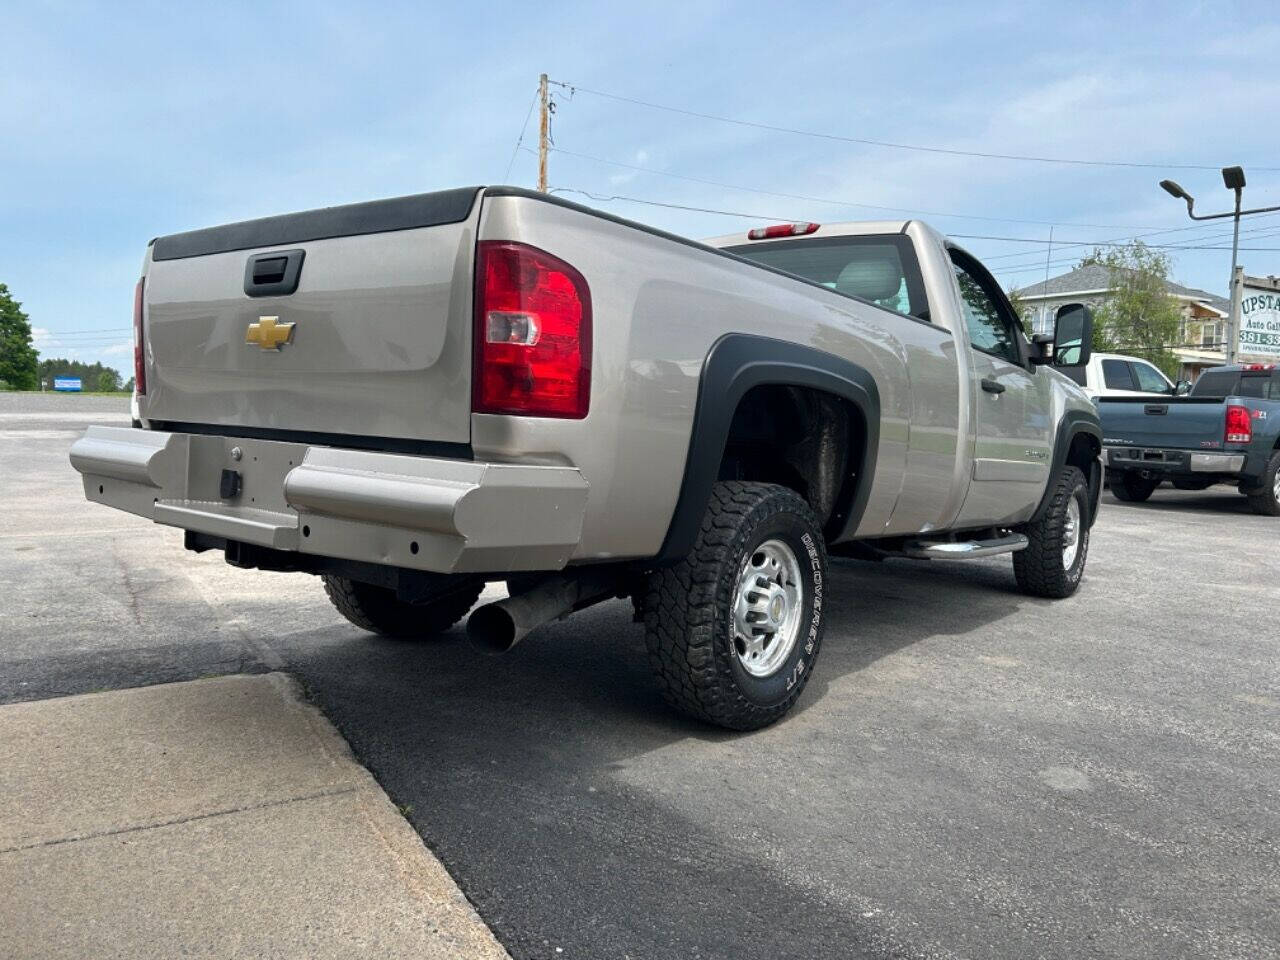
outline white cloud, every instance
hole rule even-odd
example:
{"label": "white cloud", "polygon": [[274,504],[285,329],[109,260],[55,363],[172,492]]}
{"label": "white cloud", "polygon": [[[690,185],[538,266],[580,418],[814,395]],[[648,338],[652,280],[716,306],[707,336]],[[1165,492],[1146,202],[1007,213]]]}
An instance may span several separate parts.
{"label": "white cloud", "polygon": [[[623,170],[609,176],[609,182],[614,186],[624,185],[636,179],[640,172],[635,170]],[[633,165],[639,167],[647,166],[650,158],[649,152],[644,149],[637,149],[629,162]]]}

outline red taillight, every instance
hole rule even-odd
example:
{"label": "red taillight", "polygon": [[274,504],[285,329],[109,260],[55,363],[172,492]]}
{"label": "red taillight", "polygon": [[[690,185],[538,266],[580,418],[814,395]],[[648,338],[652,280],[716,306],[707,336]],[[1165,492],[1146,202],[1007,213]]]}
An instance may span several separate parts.
{"label": "red taillight", "polygon": [[755,240],[804,235],[816,232],[820,225],[812,222],[804,222],[800,223],[779,224],[753,229],[748,232],[748,239]]}
{"label": "red taillight", "polygon": [[483,241],[478,244],[475,306],[473,404],[475,412],[570,418],[585,418],[589,407],[591,355],[591,310],[589,289],[583,276],[568,264],[539,249],[515,242]]}
{"label": "red taillight", "polygon": [[1247,407],[1233,405],[1228,405],[1226,410],[1225,443],[1250,443],[1252,439],[1252,427],[1250,413]]}
{"label": "red taillight", "polygon": [[146,375],[144,357],[143,307],[145,278],[140,278],[136,285],[133,314],[135,390],[138,395],[146,395]]}

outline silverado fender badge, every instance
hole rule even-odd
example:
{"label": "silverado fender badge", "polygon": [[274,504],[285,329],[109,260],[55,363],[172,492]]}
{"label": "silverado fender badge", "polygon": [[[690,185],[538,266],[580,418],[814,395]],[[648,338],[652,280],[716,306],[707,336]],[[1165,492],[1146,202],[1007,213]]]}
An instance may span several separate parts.
{"label": "silverado fender badge", "polygon": [[246,333],[245,342],[249,344],[257,344],[264,350],[278,350],[284,345],[291,342],[295,326],[294,322],[278,323],[278,316],[260,316],[257,322],[251,322],[248,326]]}

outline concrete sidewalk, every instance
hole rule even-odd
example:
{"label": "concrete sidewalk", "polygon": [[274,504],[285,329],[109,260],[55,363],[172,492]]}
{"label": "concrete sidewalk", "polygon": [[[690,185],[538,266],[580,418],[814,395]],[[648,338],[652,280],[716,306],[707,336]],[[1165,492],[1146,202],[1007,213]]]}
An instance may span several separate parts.
{"label": "concrete sidewalk", "polygon": [[222,678],[0,706],[0,956],[7,958],[227,956],[506,958],[505,953],[437,861],[330,725],[283,674]]}

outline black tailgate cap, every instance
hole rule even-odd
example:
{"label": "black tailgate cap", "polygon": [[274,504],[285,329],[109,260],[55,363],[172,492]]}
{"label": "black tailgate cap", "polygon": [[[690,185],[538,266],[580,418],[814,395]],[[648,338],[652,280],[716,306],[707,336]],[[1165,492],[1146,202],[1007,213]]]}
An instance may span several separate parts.
{"label": "black tailgate cap", "polygon": [[319,209],[252,220],[159,237],[154,242],[153,261],[169,260],[333,238],[411,229],[461,222],[469,216],[481,186],[456,189]]}

